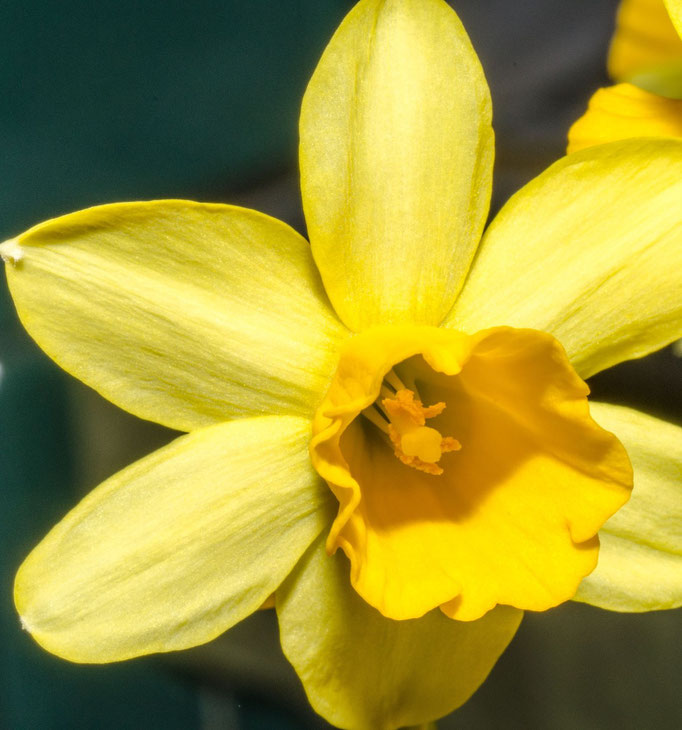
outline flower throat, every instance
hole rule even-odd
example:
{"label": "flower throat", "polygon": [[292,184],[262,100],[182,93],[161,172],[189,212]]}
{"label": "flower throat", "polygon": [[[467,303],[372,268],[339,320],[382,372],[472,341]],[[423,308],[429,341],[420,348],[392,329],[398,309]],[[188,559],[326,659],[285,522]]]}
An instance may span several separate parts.
{"label": "flower throat", "polygon": [[447,405],[443,401],[429,406],[424,406],[413,382],[407,387],[392,368],[384,377],[379,397],[372,405],[362,411],[363,415],[389,437],[396,457],[406,465],[428,474],[439,475],[443,473],[443,468],[438,463],[442,454],[460,450],[462,445],[455,438],[448,436],[443,437],[437,429],[425,425],[427,419],[433,418],[441,414]]}

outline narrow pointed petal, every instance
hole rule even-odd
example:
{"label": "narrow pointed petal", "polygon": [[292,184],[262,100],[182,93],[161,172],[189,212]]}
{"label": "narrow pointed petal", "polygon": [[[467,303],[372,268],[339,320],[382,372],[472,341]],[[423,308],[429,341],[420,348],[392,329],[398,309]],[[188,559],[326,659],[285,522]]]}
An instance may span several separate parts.
{"label": "narrow pointed petal", "polygon": [[608,61],[609,76],[619,81],[628,80],[635,74],[656,69],[682,58],[682,41],[679,36],[682,31],[680,0],[622,0],[617,16],[616,31],[612,40]]}
{"label": "narrow pointed petal", "polygon": [[600,89],[591,97],[587,112],[572,125],[568,136],[569,142],[567,152],[571,153],[587,147],[608,142],[635,137],[650,137],[661,136],[682,137],[682,99],[670,99],[641,89],[631,84],[620,84],[615,86]]}
{"label": "narrow pointed petal", "polygon": [[444,326],[470,332],[501,324],[547,331],[562,343],[576,371],[584,378],[624,360],[643,356],[682,336],[682,141],[669,139],[651,140],[637,139],[592,147],[561,159],[511,198],[487,230],[465,286]]}
{"label": "narrow pointed petal", "polygon": [[509,607],[498,607],[477,621],[465,623],[446,618],[441,611],[436,610],[419,619],[402,621],[387,619],[362,600],[350,586],[348,560],[340,553],[327,557],[322,537],[309,551],[277,594],[277,606],[283,650],[301,679],[313,708],[331,723],[352,730],[389,730],[437,719],[464,703],[484,680],[518,628],[523,613]]}
{"label": "narrow pointed petal", "polygon": [[599,533],[601,545],[597,568],[581,584],[575,599],[604,608],[617,611],[638,612],[674,608],[682,605],[682,428],[631,409],[592,402],[592,410],[595,420],[615,434],[626,447],[634,468],[634,488],[630,501],[609,520]]}
{"label": "narrow pointed petal", "polygon": [[14,598],[23,624],[40,644],[53,653],[75,662],[109,662],[144,654],[181,649],[207,642],[261,606],[279,585],[326,523],[328,492],[310,466],[307,450],[309,421],[292,417],[263,417],[216,425],[186,435],[106,480],[65,517],[30,554],[17,574]]}
{"label": "narrow pointed petal", "polygon": [[334,343],[345,331],[329,306],[306,241],[286,225],[257,212],[229,206],[177,201],[159,201],[99,206],[43,223],[0,247],[0,253],[7,262],[8,283],[23,324],[41,347],[62,367],[118,405],[139,416],[183,431],[236,417],[267,413],[307,415],[313,410],[334,366]]}
{"label": "narrow pointed petal", "polygon": [[303,201],[312,249],[330,299],[342,320],[355,331],[376,323],[407,322],[437,324],[449,309],[468,269],[488,211],[494,148],[489,93],[478,59],[456,14],[441,0],[362,0],[346,17],[324,53],[304,96],[300,126],[301,137],[300,158]]}

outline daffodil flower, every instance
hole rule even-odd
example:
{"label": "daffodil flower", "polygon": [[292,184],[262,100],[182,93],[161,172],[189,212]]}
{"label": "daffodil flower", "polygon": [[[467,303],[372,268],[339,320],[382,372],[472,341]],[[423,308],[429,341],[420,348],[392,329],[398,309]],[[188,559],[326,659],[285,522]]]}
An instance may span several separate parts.
{"label": "daffodil flower", "polygon": [[342,728],[394,728],[438,718],[463,703],[481,683],[517,629],[523,610],[542,611],[574,597],[613,610],[637,611],[678,606],[682,600],[682,495],[679,488],[682,429],[626,408],[588,402],[583,378],[626,359],[643,356],[682,335],[682,141],[629,141],[587,150],[557,162],[510,200],[480,239],[489,207],[493,153],[489,92],[479,62],[457,17],[442,0],[362,0],[347,16],[328,46],[306,91],[301,112],[301,181],[310,244],[283,223],[247,209],[174,200],[99,206],[40,224],[0,247],[17,310],[28,331],[57,363],[115,403],[137,415],[189,433],[105,481],[64,518],[30,554],[16,577],[15,599],[24,627],[49,651],[76,662],[107,662],[206,643],[274,597],[283,647],[317,712]]}
{"label": "daffodil flower", "polygon": [[616,30],[611,45],[608,60],[609,75],[620,83],[598,90],[590,100],[586,113],[576,121],[568,133],[568,153],[593,145],[631,137],[660,136],[682,137],[682,14],[682,0],[622,0],[618,13]]}

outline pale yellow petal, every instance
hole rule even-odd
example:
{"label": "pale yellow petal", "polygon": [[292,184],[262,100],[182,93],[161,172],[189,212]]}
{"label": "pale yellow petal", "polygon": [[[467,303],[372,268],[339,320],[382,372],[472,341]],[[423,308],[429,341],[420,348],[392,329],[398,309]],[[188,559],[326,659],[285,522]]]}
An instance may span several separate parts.
{"label": "pale yellow petal", "polygon": [[277,594],[277,606],[283,650],[301,679],[313,708],[331,723],[352,730],[389,730],[418,724],[441,717],[465,702],[484,680],[513,636],[523,613],[509,607],[498,607],[477,621],[465,623],[446,618],[438,609],[417,620],[395,621],[385,618],[361,599],[350,586],[348,560],[340,553],[327,557],[322,537],[310,550]]}
{"label": "pale yellow petal", "polygon": [[17,573],[14,598],[24,626],[44,648],[75,662],[109,662],[143,654],[181,649],[207,642],[258,608],[272,594],[327,522],[328,489],[311,469],[307,451],[309,421],[292,417],[263,417],[220,424],[186,435],[105,481],[64,518],[31,553]]}
{"label": "pale yellow petal", "polygon": [[257,212],[235,207],[179,201],[104,205],[45,222],[0,247],[0,252],[7,261],[8,282],[23,324],[43,349],[64,368],[120,406],[137,415],[184,431],[233,417],[269,413],[307,415],[314,409],[333,369],[335,342],[346,332],[330,309],[306,241],[286,225]]}
{"label": "pale yellow petal", "polygon": [[[636,0],[622,0],[617,16],[616,29],[609,52],[608,65],[609,74],[618,81],[630,79],[634,74],[662,67],[668,63],[682,58],[682,42],[678,33],[682,27],[680,5],[679,0]],[[673,22],[677,22],[678,30],[674,27]]]}
{"label": "pale yellow petal", "polygon": [[468,332],[499,325],[536,328],[551,333],[563,344],[574,367],[583,378],[624,360],[643,356],[682,336],[682,141],[667,139],[653,140],[637,139],[589,148],[563,158],[512,197],[487,230],[464,289],[444,325]]}
{"label": "pale yellow petal", "polygon": [[405,322],[437,324],[448,311],[466,273],[485,220],[489,204],[493,151],[489,92],[478,59],[456,14],[441,0],[362,0],[344,20],[324,53],[305,94],[302,107],[300,157],[303,201],[313,253],[329,295],[342,320],[355,331],[376,323]]}
{"label": "pale yellow petal", "polygon": [[573,124],[568,135],[569,142],[567,152],[571,153],[590,146],[632,137],[663,136],[682,137],[682,100],[668,98],[643,90],[631,84],[624,83],[615,86],[600,89],[591,97],[586,113]]}
{"label": "pale yellow petal", "polygon": [[582,582],[575,599],[612,610],[635,612],[674,608],[682,605],[682,428],[631,409],[593,402],[592,411],[595,418],[604,428],[613,431],[626,447],[634,468],[634,487],[631,500],[608,521],[600,532],[601,549],[597,569]]}

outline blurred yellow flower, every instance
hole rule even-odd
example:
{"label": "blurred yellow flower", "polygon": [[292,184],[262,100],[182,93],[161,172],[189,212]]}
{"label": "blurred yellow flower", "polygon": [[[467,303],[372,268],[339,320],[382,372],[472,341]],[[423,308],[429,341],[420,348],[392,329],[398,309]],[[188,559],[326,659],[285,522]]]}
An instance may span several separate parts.
{"label": "blurred yellow flower", "polygon": [[625,138],[651,136],[682,136],[682,0],[622,0],[617,17],[616,31],[612,41],[608,59],[609,74],[618,84],[598,90],[591,98],[586,112],[569,130],[568,153],[590,146]]}
{"label": "blurred yellow flower", "polygon": [[44,648],[75,662],[106,662],[208,642],[275,596],[283,646],[317,712],[343,728],[394,728],[440,717],[468,699],[512,638],[524,609],[543,610],[573,597],[616,610],[667,608],[682,603],[679,472],[682,430],[632,410],[588,402],[583,377],[664,346],[682,333],[681,262],[682,141],[619,142],[561,160],[512,198],[481,237],[489,206],[493,156],[490,99],[480,64],[456,15],[442,0],[363,0],[348,14],[328,46],[306,91],[301,112],[301,184],[310,244],[283,223],[242,207],[175,201],[105,205],[45,222],[0,246],[17,311],[30,334],[61,366],[131,413],[189,433],[105,481],[56,526],[25,560],[16,577],[15,600],[24,625]]}

